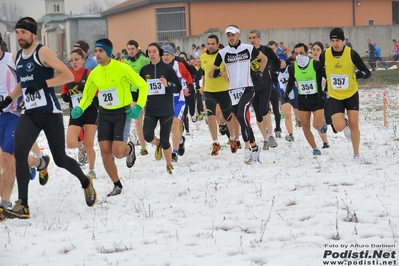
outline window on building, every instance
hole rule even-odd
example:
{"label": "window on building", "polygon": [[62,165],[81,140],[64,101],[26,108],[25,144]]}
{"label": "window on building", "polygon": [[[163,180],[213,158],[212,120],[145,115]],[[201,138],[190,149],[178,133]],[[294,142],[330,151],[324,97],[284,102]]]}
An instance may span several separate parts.
{"label": "window on building", "polygon": [[177,38],[186,37],[186,26],[185,11],[185,7],[176,7],[174,8],[162,8],[154,10],[156,11],[157,42],[161,42]]}
{"label": "window on building", "polygon": [[393,18],[392,24],[399,24],[399,2],[394,2],[393,0],[392,5],[392,20]]}
{"label": "window on building", "polygon": [[59,5],[57,5],[57,12],[61,11],[59,9]]}
{"label": "window on building", "polygon": [[370,26],[374,26],[375,24],[375,20],[373,19],[369,19],[368,22],[369,27]]}
{"label": "window on building", "polygon": [[56,12],[56,5],[54,5],[54,12]]}

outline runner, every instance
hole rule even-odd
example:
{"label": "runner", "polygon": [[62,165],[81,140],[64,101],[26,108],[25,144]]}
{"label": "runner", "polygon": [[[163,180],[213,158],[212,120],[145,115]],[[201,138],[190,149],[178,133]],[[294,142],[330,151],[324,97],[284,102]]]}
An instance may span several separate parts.
{"label": "runner", "polygon": [[[312,57],[315,61],[319,61],[320,54],[324,51],[324,47],[322,43],[317,41],[313,43],[311,47],[312,51]],[[331,125],[332,124],[330,110],[329,106],[328,101],[329,96],[327,94],[326,96],[324,108],[324,118],[327,125]],[[323,142],[322,150],[330,147],[328,141],[327,131],[324,135],[319,130],[318,133]],[[322,87],[323,91],[327,91],[326,84],[326,80],[323,76],[322,81]]]}
{"label": "runner", "polygon": [[162,47],[163,53],[162,60],[167,64],[171,65],[175,71],[181,83],[182,89],[179,93],[174,92],[174,116],[172,128],[172,161],[176,163],[178,159],[177,155],[183,156],[185,152],[185,138],[186,137],[182,136],[183,128],[184,111],[186,102],[185,101],[185,97],[191,95],[194,91],[193,80],[191,75],[187,68],[180,62],[176,61],[174,54],[174,50],[172,46],[168,44]]}
{"label": "runner", "polygon": [[[56,165],[67,170],[78,178],[84,190],[86,204],[91,207],[95,204],[97,197],[93,184],[92,177],[84,174],[75,160],[67,156],[65,152],[65,130],[63,124],[63,117],[60,104],[55,94],[54,87],[73,81],[73,75],[66,65],[57,58],[54,52],[37,42],[37,23],[33,18],[25,17],[16,22],[15,31],[18,42],[22,49],[17,54],[13,56],[20,81],[13,92],[5,100],[0,103],[0,110],[5,108],[22,94],[24,99],[24,108],[14,132],[15,146],[16,171],[18,187],[18,200],[12,210],[7,210],[2,214],[7,218],[15,218],[26,219],[30,218],[28,199],[28,188],[30,177],[28,163],[26,159],[32,146],[43,129]],[[45,182],[48,177],[47,169],[50,158],[45,156],[40,159],[38,170],[42,172]],[[54,71],[58,71],[58,75],[54,78]]]}
{"label": "runner", "polygon": [[[66,136],[67,142],[67,148],[72,149],[79,148],[78,160],[83,160],[86,152],[89,164],[89,175],[96,179],[96,174],[94,170],[96,155],[94,148],[94,140],[97,129],[97,125],[98,111],[96,106],[92,103],[87,109],[83,115],[77,119],[70,118]],[[75,49],[70,54],[72,70],[71,70],[74,76],[74,81],[63,85],[62,88],[62,92],[61,96],[64,102],[68,102],[71,110],[78,105],[84,92],[84,87],[87,79],[91,71],[84,67],[85,60],[82,51],[79,49]],[[84,127],[84,141],[78,141],[78,136]]]}
{"label": "runner", "polygon": [[[229,81],[230,95],[234,113],[241,126],[241,135],[245,143],[244,158],[244,162],[249,164],[253,161],[259,161],[260,148],[257,146],[253,132],[247,116],[248,111],[254,95],[253,86],[253,80],[258,81],[262,79],[267,62],[267,57],[252,46],[252,45],[240,43],[240,29],[235,25],[229,25],[225,31],[229,45],[220,50],[208,75],[210,79],[218,76],[220,72],[219,68],[222,62],[225,64]],[[261,60],[259,69],[255,72],[251,72],[250,63],[257,58]]]}
{"label": "runner", "polygon": [[299,117],[305,137],[313,150],[313,155],[321,155],[321,152],[315,142],[314,137],[311,131],[310,124],[311,115],[313,112],[313,127],[322,133],[325,134],[327,130],[327,126],[324,121],[324,102],[326,97],[325,94],[317,84],[321,84],[321,80],[322,76],[318,73],[316,73],[316,68],[317,62],[314,60],[309,58],[308,53],[308,46],[303,43],[298,43],[294,48],[296,56],[296,62],[288,68],[289,77],[286,90],[284,97],[285,102],[289,101],[289,94],[291,93],[295,80],[298,84],[298,103]]}
{"label": "runner", "polygon": [[[172,174],[173,167],[172,164],[172,149],[169,140],[174,117],[174,93],[180,93],[181,85],[176,73],[172,67],[162,61],[163,50],[159,46],[157,43],[151,43],[148,47],[147,54],[152,64],[143,67],[140,72],[141,77],[145,79],[149,85],[148,98],[144,119],[144,136],[147,142],[156,145],[155,159],[159,161],[162,157],[162,148],[164,152],[166,163],[166,169],[169,174]],[[155,137],[154,131],[159,120],[160,126],[160,134],[159,138]]]}
{"label": "runner", "polygon": [[293,129],[292,116],[291,108],[294,111],[295,117],[299,117],[298,106],[298,90],[295,84],[293,85],[293,89],[288,95],[288,102],[286,97],[284,97],[286,91],[286,87],[288,82],[289,76],[288,70],[290,63],[284,55],[280,55],[279,58],[281,63],[280,68],[280,72],[278,76],[278,89],[280,93],[281,108],[285,117],[285,125],[288,133],[285,137],[285,141],[292,142],[294,141]]}
{"label": "runner", "polygon": [[[252,103],[255,113],[258,127],[264,139],[263,144],[263,150],[268,150],[269,147],[274,148],[278,146],[277,142],[273,136],[273,128],[271,120],[269,105],[270,98],[273,87],[273,83],[277,80],[280,65],[280,61],[274,52],[270,47],[261,45],[261,33],[257,30],[251,30],[248,37],[251,45],[253,45],[256,49],[264,54],[268,59],[268,61],[265,74],[259,82],[254,81],[254,88],[255,94]],[[260,66],[260,60],[257,59],[251,62],[251,67],[253,71],[257,71]],[[277,131],[281,132],[281,128]]]}
{"label": "runner", "polygon": [[[330,31],[331,46],[320,55],[318,71],[321,74],[326,74],[328,92],[330,97],[329,102],[331,112],[332,120],[335,130],[339,132],[344,131],[346,137],[352,141],[353,153],[353,159],[361,163],[363,160],[359,153],[360,139],[360,133],[358,120],[359,118],[359,101],[358,86],[356,79],[362,78],[366,79],[370,77],[371,73],[359,55],[356,51],[344,45],[344,31],[340,28],[335,28]],[[348,119],[345,118],[345,110],[347,111]],[[355,72],[355,67],[359,70]]]}
{"label": "runner", "polygon": [[[201,54],[200,58],[203,70],[204,70],[203,81],[203,89],[204,93],[206,110],[208,119],[208,126],[213,142],[213,146],[211,154],[213,156],[218,155],[220,148],[220,143],[218,139],[217,128],[217,115],[221,114],[223,120],[228,122],[224,125],[220,125],[220,132],[222,135],[226,134],[226,126],[229,127],[229,132],[231,132],[235,135],[232,121],[231,104],[228,88],[227,74],[224,63],[222,63],[216,73],[221,73],[216,75],[216,78],[209,78],[208,75],[218,54],[219,48],[219,38],[214,34],[208,36],[206,41],[207,49],[206,53]],[[230,143],[232,152],[235,153],[237,149],[235,138]],[[216,111],[220,108],[220,112]]]}
{"label": "runner", "polygon": [[[83,97],[78,106],[74,107],[71,112],[71,118],[76,119],[83,115],[91,103],[98,89],[98,96],[100,106],[98,120],[98,140],[104,167],[114,185],[113,190],[106,196],[112,196],[119,195],[122,191],[122,186],[113,157],[120,159],[126,157],[126,164],[129,169],[134,165],[136,157],[134,151],[134,144],[130,141],[126,144],[129,135],[131,120],[132,118],[137,119],[140,115],[146,102],[148,87],[147,83],[130,67],[125,63],[112,59],[112,42],[108,39],[104,38],[96,41],[95,46],[95,50],[96,58],[99,64],[91,73],[85,85]],[[132,102],[131,85],[136,86],[139,90],[139,96],[136,104],[132,107]]]}
{"label": "runner", "polygon": [[[149,64],[150,62],[143,52],[139,49],[139,45],[137,41],[133,40],[129,40],[127,44],[127,49],[129,57],[128,57],[126,62],[136,73],[140,73],[142,67]],[[135,128],[139,142],[141,147],[140,152],[141,155],[147,155],[148,153],[144,137],[143,130],[143,112],[139,118],[135,120]],[[134,105],[137,101],[138,97],[138,92],[137,88],[132,85],[132,94]]]}

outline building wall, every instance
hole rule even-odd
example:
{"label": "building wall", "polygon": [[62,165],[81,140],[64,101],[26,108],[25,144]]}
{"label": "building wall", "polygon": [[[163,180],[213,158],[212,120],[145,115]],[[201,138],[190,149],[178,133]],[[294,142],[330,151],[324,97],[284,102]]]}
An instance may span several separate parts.
{"label": "building wall", "polygon": [[[156,41],[156,21],[155,8],[182,7],[186,7],[186,21],[188,21],[187,4],[183,3],[174,3],[172,4],[167,4],[151,5],[131,11],[116,14],[107,17],[108,21],[108,34],[110,39],[113,43],[115,53],[125,48],[128,40],[133,39],[137,41],[144,51],[149,43]],[[187,28],[189,27],[187,23]],[[188,28],[187,33],[188,35]]]}
{"label": "building wall", "polygon": [[143,48],[156,39],[156,31],[155,8],[176,7],[186,6],[187,35],[195,35],[202,34],[212,28],[224,29],[230,24],[237,24],[241,29],[268,28],[278,29],[291,28],[289,29],[319,27],[354,26],[368,26],[368,19],[375,19],[375,25],[392,25],[392,0],[367,0],[301,0],[277,0],[273,1],[233,1],[229,3],[223,2],[202,2],[162,4],[153,5],[108,16],[108,28],[109,36],[114,45],[114,50],[119,51],[125,47],[126,42],[130,39],[136,39]]}

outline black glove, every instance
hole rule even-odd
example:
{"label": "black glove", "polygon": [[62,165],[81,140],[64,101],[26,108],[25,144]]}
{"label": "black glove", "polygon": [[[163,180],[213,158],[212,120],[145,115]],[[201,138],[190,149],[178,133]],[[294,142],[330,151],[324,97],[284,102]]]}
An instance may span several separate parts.
{"label": "black glove", "polygon": [[285,102],[289,102],[289,94],[285,93],[283,96],[283,98]]}
{"label": "black glove", "polygon": [[25,92],[25,95],[30,94],[34,94],[39,90],[43,88],[48,88],[48,86],[46,82],[47,81],[43,81],[43,82],[32,84],[28,86]]}
{"label": "black glove", "polygon": [[63,101],[67,103],[71,101],[71,98],[69,94],[67,93],[63,94],[61,94],[61,99],[62,97]]}
{"label": "black glove", "polygon": [[193,84],[189,84],[187,85],[188,91],[191,95],[192,95],[196,94],[195,93],[194,85]]}
{"label": "black glove", "polygon": [[3,112],[3,109],[8,107],[13,101],[13,99],[9,96],[8,96],[2,101],[0,101],[0,112]]}
{"label": "black glove", "polygon": [[278,73],[274,72],[272,72],[271,75],[271,80],[274,82],[272,83],[277,83],[278,81]]}
{"label": "black glove", "polygon": [[213,74],[213,78],[217,78],[221,76],[221,72],[219,68],[215,70]]}
{"label": "black glove", "polygon": [[366,74],[362,71],[357,71],[356,74],[356,79],[360,79],[364,77],[365,75]]}
{"label": "black glove", "polygon": [[326,104],[327,100],[327,96],[325,92],[324,91],[320,91],[318,94],[318,96],[320,104],[322,104],[324,106]]}
{"label": "black glove", "polygon": [[263,73],[260,71],[256,71],[252,76],[253,81],[256,82],[260,82],[263,76]]}

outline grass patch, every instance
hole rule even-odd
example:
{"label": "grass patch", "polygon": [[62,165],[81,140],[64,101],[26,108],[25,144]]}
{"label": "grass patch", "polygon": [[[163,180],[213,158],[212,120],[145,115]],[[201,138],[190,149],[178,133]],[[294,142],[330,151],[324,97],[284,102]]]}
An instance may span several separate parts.
{"label": "grass patch", "polygon": [[366,79],[361,79],[357,80],[358,84],[364,89],[370,88],[382,88],[391,85],[395,85],[399,84],[399,76],[398,69],[392,69],[394,70],[389,70],[373,71],[370,78]]}

